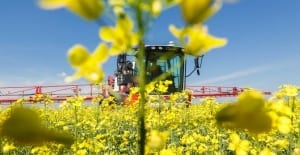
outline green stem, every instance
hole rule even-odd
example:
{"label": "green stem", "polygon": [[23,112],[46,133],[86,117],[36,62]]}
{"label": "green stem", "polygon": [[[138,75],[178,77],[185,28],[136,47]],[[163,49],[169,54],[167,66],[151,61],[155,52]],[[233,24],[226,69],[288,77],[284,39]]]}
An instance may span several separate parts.
{"label": "green stem", "polygon": [[74,128],[75,132],[75,139],[76,139],[75,144],[76,152],[78,149],[78,131],[77,127],[78,121],[78,111],[77,113],[78,110],[76,106],[74,106],[74,110],[75,124]]}
{"label": "green stem", "polygon": [[139,44],[138,47],[138,56],[137,63],[139,70],[139,77],[140,97],[139,105],[138,120],[138,131],[139,135],[138,144],[138,154],[140,155],[144,155],[145,153],[145,142],[146,138],[145,119],[145,111],[144,106],[146,101],[145,98],[145,81],[146,75],[145,68],[145,64],[143,60],[145,60],[145,55],[143,39],[145,31],[145,29],[143,21],[143,12],[139,6],[142,2],[142,0],[138,0],[136,3],[135,10],[136,19],[137,23],[137,27],[140,38]]}
{"label": "green stem", "polygon": [[48,115],[48,107],[46,102],[44,102],[44,106],[45,116],[46,124],[46,128],[50,127],[49,126],[49,120],[47,119]]}
{"label": "green stem", "polygon": [[291,106],[292,113],[291,118],[291,123],[293,126],[294,116],[293,116],[295,112],[295,101],[296,97],[294,95],[292,98],[292,104],[291,102],[292,106],[291,104],[292,108]]}
{"label": "green stem", "polygon": [[140,155],[144,155],[145,153],[145,141],[146,137],[145,120],[145,111],[144,106],[146,101],[145,98],[145,69],[144,71],[145,66],[144,62],[140,60],[144,60],[144,45],[140,45],[139,53],[138,65],[140,69],[139,78],[140,95],[139,108],[138,118],[138,122],[139,128],[138,126],[139,134],[139,144],[138,148],[139,152]]}

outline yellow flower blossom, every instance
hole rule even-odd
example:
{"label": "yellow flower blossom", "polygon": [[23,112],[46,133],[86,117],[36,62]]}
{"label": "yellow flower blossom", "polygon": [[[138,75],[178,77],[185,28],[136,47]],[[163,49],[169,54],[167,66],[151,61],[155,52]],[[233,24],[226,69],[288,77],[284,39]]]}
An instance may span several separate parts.
{"label": "yellow flower blossom", "polygon": [[180,143],[183,144],[190,145],[196,142],[195,137],[194,139],[194,135],[184,134],[180,140]]}
{"label": "yellow flower blossom", "polygon": [[154,0],[152,1],[151,10],[151,14],[155,17],[156,17],[161,13],[162,9],[163,6],[161,5],[163,5],[161,1],[162,0]]}
{"label": "yellow flower blossom", "polygon": [[157,151],[155,150],[160,150],[165,146],[169,133],[165,131],[166,132],[161,132],[157,130],[151,130],[148,137],[147,142],[147,146],[150,150]]}
{"label": "yellow flower blossom", "polygon": [[296,86],[288,85],[283,85],[281,86],[281,90],[286,96],[293,97],[294,97],[298,95],[298,88]]}
{"label": "yellow flower blossom", "polygon": [[293,155],[300,155],[300,148],[295,148],[294,151]]}
{"label": "yellow flower blossom", "polygon": [[117,20],[115,28],[106,26],[107,27],[102,27],[99,32],[99,35],[102,40],[106,42],[108,42],[112,44],[111,46],[110,55],[116,55],[127,52],[127,51],[132,49],[132,48],[138,44],[139,38],[137,33],[133,32],[133,28],[134,26],[132,20],[128,17],[121,17]]}
{"label": "yellow flower blossom", "polygon": [[[295,113],[292,113],[284,99],[280,100],[265,101],[263,96],[254,90],[250,90],[253,92],[248,92],[239,96],[237,101],[233,104],[235,108],[230,107],[223,116],[227,116],[223,120],[233,124],[233,129],[237,128],[239,121],[232,116],[241,116],[245,119],[246,117],[238,113],[238,109],[249,114],[249,111],[259,111],[267,114],[272,119],[272,129],[270,133],[250,134],[242,130],[234,131],[223,128],[217,127],[213,118],[217,109],[221,106],[227,106],[213,98],[207,98],[189,106],[189,108],[175,105],[177,99],[184,96],[184,92],[174,94],[174,100],[163,99],[156,95],[152,95],[146,100],[151,102],[154,97],[156,102],[171,104],[169,108],[163,108],[159,111],[155,108],[148,106],[145,107],[145,125],[147,130],[146,147],[146,154],[231,154],[260,154],[265,155],[280,154],[299,155],[299,104],[296,104]],[[64,108],[55,107],[54,109],[50,106],[45,110],[43,106],[33,105],[29,105],[37,113],[31,117],[24,113],[16,118],[15,109],[21,107],[16,105],[6,108],[1,108],[0,115],[1,115],[2,147],[0,151],[8,150],[3,154],[18,154],[21,150],[23,154],[122,154],[138,154],[136,148],[138,144],[138,132],[136,129],[138,122],[136,118],[138,111],[138,106],[115,106],[112,108],[107,108],[103,106],[86,104],[82,97],[73,97],[64,102]],[[28,143],[24,146],[17,143],[3,134],[4,129],[7,131],[15,131],[15,135],[21,135],[21,133],[27,133],[29,124],[35,125],[37,115],[41,118],[37,128],[30,129],[30,134],[25,134]],[[65,135],[55,132],[52,134],[47,127],[67,132],[74,136],[76,144],[69,143],[71,149],[66,147],[65,143],[57,144]],[[41,138],[50,142],[44,142],[40,145],[36,146],[31,146],[34,135],[40,135]],[[113,101],[112,98],[104,98],[103,105]],[[41,128],[44,134],[36,134],[35,129]],[[246,122],[253,123],[252,114]],[[132,92],[138,93],[138,87],[133,87]],[[290,128],[289,132],[283,133],[286,127]],[[290,126],[292,116],[294,117],[293,126]],[[294,102],[299,103],[299,99],[297,95]],[[160,130],[167,130],[169,134],[165,134]],[[11,120],[16,120],[14,125]],[[163,82],[164,85],[169,82]],[[16,131],[18,129],[23,129],[20,131]],[[282,129],[278,130],[281,125]],[[29,106],[25,104],[22,106]]]}
{"label": "yellow flower blossom", "polygon": [[175,153],[170,149],[162,149],[159,154],[162,155],[176,155],[176,153]]}
{"label": "yellow flower blossom", "polygon": [[276,155],[276,153],[272,152],[270,149],[266,148],[264,148],[260,153],[259,151],[259,155]]}
{"label": "yellow flower blossom", "polygon": [[45,9],[52,9],[67,8],[67,9],[83,18],[89,20],[93,20],[98,18],[101,14],[103,12],[104,6],[103,2],[99,0],[39,0],[39,6]]}
{"label": "yellow flower blossom", "polygon": [[68,146],[70,146],[74,141],[73,137],[71,135],[50,130],[42,126],[42,123],[38,115],[34,110],[27,108],[14,108],[12,112],[11,113],[10,117],[7,118],[2,125],[1,130],[1,136],[3,136],[14,141],[15,143],[22,144],[31,144],[40,145],[44,142],[51,141],[64,144]]}
{"label": "yellow flower blossom", "polygon": [[70,64],[74,67],[78,67],[82,65],[89,57],[90,56],[88,51],[84,46],[80,45],[76,45],[74,46],[69,50],[68,57]]}
{"label": "yellow flower blossom", "polygon": [[290,117],[293,115],[290,108],[281,101],[283,100],[279,100],[279,101],[275,103],[271,103],[270,110],[268,113],[272,120],[272,124],[273,128],[278,129],[278,131],[284,134],[286,134],[290,132],[292,128],[291,121]]}
{"label": "yellow flower blossom", "polygon": [[3,146],[3,153],[6,153],[16,149],[17,148],[13,145],[15,144],[11,144],[7,143]]}
{"label": "yellow flower blossom", "polygon": [[284,100],[283,99],[279,99],[281,100],[277,100],[276,102],[270,102],[270,109],[273,109],[271,110],[281,115],[289,116],[293,115],[292,114],[291,108],[287,105],[286,104]]}
{"label": "yellow flower blossom", "polygon": [[291,119],[287,117],[283,116],[280,116],[277,121],[278,125],[277,124],[278,129],[281,133],[285,133],[286,134],[290,132],[292,128],[291,123]]}
{"label": "yellow flower blossom", "polygon": [[207,52],[215,48],[218,48],[226,45],[228,41],[224,38],[218,38],[211,35],[207,33],[207,28],[199,24],[196,25],[190,26],[189,26],[183,29],[179,29],[174,26],[175,25],[170,25],[169,28],[170,31],[173,35],[181,40],[186,41],[186,43],[184,43],[184,52],[191,55],[195,56],[199,56],[203,55]]}
{"label": "yellow flower blossom", "polygon": [[126,14],[124,8],[126,4],[126,1],[122,0],[109,0],[108,3],[112,8],[113,11],[116,16],[121,16],[125,14]]}
{"label": "yellow flower blossom", "polygon": [[235,134],[237,133],[232,133],[230,136],[230,142],[228,148],[230,150],[235,151],[237,155],[247,155],[249,150],[250,150],[250,145],[249,141],[245,140],[241,140],[239,136],[239,135]]}
{"label": "yellow flower blossom", "polygon": [[159,81],[159,83],[157,83],[157,87],[156,87],[158,92],[164,93],[167,92],[168,88],[168,85],[163,82],[164,81]]}
{"label": "yellow flower blossom", "polygon": [[21,98],[16,101],[12,103],[14,104],[12,105],[17,106],[22,106],[24,102],[25,102],[29,100],[29,98]]}
{"label": "yellow flower blossom", "polygon": [[150,92],[154,91],[155,87],[155,82],[149,82],[151,83],[147,84],[145,90],[147,94],[152,93]]}
{"label": "yellow flower blossom", "polygon": [[66,131],[70,130],[69,129],[69,127],[67,126],[63,126],[63,130]]}
{"label": "yellow flower blossom", "polygon": [[276,145],[279,150],[283,150],[285,147],[286,149],[289,143],[287,139],[282,139],[280,140],[276,140],[275,143],[275,147]]}
{"label": "yellow flower blossom", "polygon": [[34,154],[50,154],[51,151],[50,148],[49,148],[45,145],[41,146],[36,146],[31,149],[31,153]]}
{"label": "yellow flower blossom", "polygon": [[164,83],[164,85],[171,85],[173,82],[170,80],[165,80]]}
{"label": "yellow flower blossom", "polygon": [[284,95],[283,91],[276,91],[273,96],[270,100],[278,99],[282,99],[284,96]]}
{"label": "yellow flower blossom", "polygon": [[202,22],[209,18],[213,15],[220,9],[222,4],[222,0],[181,0],[181,2],[179,3],[183,17],[186,22],[190,24],[196,24]]}
{"label": "yellow flower blossom", "polygon": [[81,150],[77,150],[76,155],[86,155],[87,154],[87,150],[85,149],[79,149]]}
{"label": "yellow flower blossom", "polygon": [[257,133],[270,131],[272,126],[272,120],[270,115],[268,115],[267,110],[265,107],[265,101],[262,94],[260,92],[252,90],[251,90],[241,93],[238,97],[238,101],[234,104],[230,104],[226,106],[217,113],[216,118],[219,123],[223,123],[229,127],[234,128],[240,128],[249,130],[251,132]]}
{"label": "yellow flower blossom", "polygon": [[101,67],[100,67],[108,58],[108,50],[106,45],[104,44],[99,44],[98,46],[92,54],[90,54],[88,50],[83,46],[79,44],[76,45],[75,45],[69,50],[68,54],[68,58],[71,65],[71,66],[77,70],[77,72],[71,76],[66,77],[65,81],[67,82],[71,82],[78,79],[82,77],[86,78],[89,81],[96,84],[102,82],[102,81],[104,77],[104,73]]}
{"label": "yellow flower blossom", "polygon": [[126,3],[126,1],[122,0],[109,0],[109,4],[112,6],[119,6],[123,7]]}

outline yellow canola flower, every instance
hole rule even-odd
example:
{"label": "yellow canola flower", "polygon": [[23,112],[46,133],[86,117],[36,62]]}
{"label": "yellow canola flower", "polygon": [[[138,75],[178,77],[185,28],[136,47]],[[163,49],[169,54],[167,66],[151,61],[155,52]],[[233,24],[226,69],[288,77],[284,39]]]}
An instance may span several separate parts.
{"label": "yellow canola flower", "polygon": [[148,94],[155,90],[156,87],[155,86],[156,82],[150,82],[150,83],[146,85],[145,90],[147,94]]}
{"label": "yellow canola flower", "polygon": [[124,0],[110,0],[108,1],[111,6],[121,6],[122,7],[126,5],[124,4],[126,4]]}
{"label": "yellow canola flower", "polygon": [[162,2],[160,1],[162,0],[154,0],[152,1],[151,12],[154,17],[156,17],[161,13],[163,6]]}
{"label": "yellow canola flower", "polygon": [[300,89],[295,86],[291,85],[282,85],[281,88],[282,93],[287,96],[292,97],[294,97],[298,95],[298,92]]}
{"label": "yellow canola flower", "polygon": [[7,153],[16,149],[17,148],[13,145],[15,144],[10,144],[6,143],[3,147],[3,153]]}
{"label": "yellow canola flower", "polygon": [[246,129],[250,131],[251,132],[256,133],[267,132],[271,130],[272,126],[272,120],[265,107],[265,101],[262,94],[260,92],[252,90],[250,90],[242,93],[238,96],[238,100],[237,103],[227,105],[216,114],[216,118],[218,122],[218,123],[223,124],[230,128],[235,128]]}
{"label": "yellow canola flower", "polygon": [[88,153],[86,149],[78,149],[80,150],[76,150],[76,155],[87,155],[87,153]]}
{"label": "yellow canola flower", "polygon": [[51,152],[50,148],[49,148],[45,145],[41,146],[34,146],[31,150],[31,154],[50,154],[50,150]]}
{"label": "yellow canola flower", "polygon": [[239,106],[239,110],[242,110],[243,112],[259,110],[264,108],[265,104],[266,101],[265,101],[264,97],[261,92],[260,92],[253,90],[246,90],[246,91],[240,94],[237,98],[238,106]]}
{"label": "yellow canola flower", "polygon": [[268,107],[270,110],[268,113],[272,120],[272,126],[277,129],[278,129],[278,131],[284,134],[288,134],[291,130],[292,129],[291,116],[293,116],[293,114],[290,107],[287,106],[282,99],[275,102],[270,102]]}
{"label": "yellow canola flower", "polygon": [[275,102],[270,102],[270,109],[280,115],[291,116],[292,116],[293,113],[292,112],[291,108],[287,105],[283,99],[281,99]]}
{"label": "yellow canola flower", "polygon": [[101,14],[103,12],[104,6],[103,1],[97,0],[39,0],[39,6],[44,9],[50,9],[48,10],[63,8],[67,8],[67,9],[83,18],[89,20],[94,20],[98,18]]}
{"label": "yellow canola flower", "polygon": [[230,142],[228,148],[229,150],[236,151],[234,152],[238,155],[247,155],[249,150],[250,150],[250,145],[249,141],[245,140],[241,140],[238,134],[234,133],[233,132],[230,136]]}
{"label": "yellow canola flower", "polygon": [[288,147],[289,143],[287,139],[283,139],[279,140],[276,140],[274,144],[275,144],[275,145],[278,149],[282,150]]}
{"label": "yellow canola flower", "polygon": [[183,41],[184,41],[184,52],[191,55],[195,56],[199,56],[203,55],[207,52],[215,48],[223,47],[227,44],[227,40],[224,38],[218,38],[208,34],[207,29],[206,27],[201,25],[202,24],[196,24],[198,25],[189,26],[185,28],[181,29],[176,28],[174,25],[170,25],[169,28],[170,32],[177,38],[178,38]]}
{"label": "yellow canola flower", "polygon": [[68,55],[69,62],[71,65],[71,66],[75,67],[79,67],[88,59],[90,55],[88,51],[84,46],[80,45],[76,45],[74,46],[69,50]]}
{"label": "yellow canola flower", "polygon": [[63,144],[69,147],[69,146],[73,144],[74,141],[73,136],[66,133],[50,130],[42,126],[42,124],[41,120],[38,115],[35,111],[28,108],[14,108],[11,113],[9,117],[4,121],[1,127],[1,136],[3,136],[14,141],[14,143],[18,144],[27,145],[41,145],[45,142],[51,141]]}
{"label": "yellow canola flower", "polygon": [[295,148],[294,151],[293,155],[300,155],[300,148]]}
{"label": "yellow canola flower", "polygon": [[191,24],[195,24],[203,22],[207,19],[211,17],[213,15],[221,8],[222,4],[222,0],[181,0],[181,1],[179,4],[184,19],[187,23]]}
{"label": "yellow canola flower", "polygon": [[161,132],[157,130],[151,130],[147,139],[147,148],[153,151],[160,150],[165,146],[168,136],[169,135],[168,132],[164,131],[166,132]]}
{"label": "yellow canola flower", "polygon": [[157,88],[156,86],[157,91],[163,93],[167,92],[168,88],[168,86],[172,84],[172,81],[168,80],[164,81],[159,81],[159,83],[157,83]]}
{"label": "yellow canola flower", "polygon": [[89,81],[96,84],[102,82],[104,77],[104,73],[100,66],[105,62],[106,62],[109,57],[108,47],[104,44],[99,44],[92,54],[90,54],[88,50],[83,46],[79,44],[75,44],[68,52],[68,59],[71,66],[77,70],[77,72],[71,76],[67,77],[66,77],[65,81],[67,82],[71,82],[78,79],[82,77],[86,78]]}
{"label": "yellow canola flower", "polygon": [[259,151],[259,155],[275,155],[277,154],[273,152],[268,148],[264,148],[260,153]]}
{"label": "yellow canola flower", "polygon": [[139,38],[137,33],[133,32],[134,25],[133,24],[132,20],[128,17],[121,17],[117,19],[116,26],[114,27],[110,27],[106,26],[101,28],[99,32],[99,35],[102,40],[106,42],[108,42],[112,44],[111,46],[110,55],[117,55],[125,52],[132,49],[132,47],[136,46],[138,44]]}
{"label": "yellow canola flower", "polygon": [[291,123],[291,119],[287,117],[282,116],[278,118],[278,123],[277,127],[280,132],[286,134],[290,133],[290,132],[292,128]]}
{"label": "yellow canola flower", "polygon": [[162,155],[176,155],[176,153],[175,153],[170,149],[164,149],[160,151],[159,154]]}
{"label": "yellow canola flower", "polygon": [[124,10],[126,3],[126,1],[122,0],[109,0],[108,3],[110,7],[111,7],[113,11],[116,16],[121,16],[125,14],[125,10]]}

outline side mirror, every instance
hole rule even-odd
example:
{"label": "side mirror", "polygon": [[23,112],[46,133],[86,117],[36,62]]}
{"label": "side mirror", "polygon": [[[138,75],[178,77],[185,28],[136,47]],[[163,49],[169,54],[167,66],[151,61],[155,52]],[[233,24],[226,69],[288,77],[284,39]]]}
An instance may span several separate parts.
{"label": "side mirror", "polygon": [[[203,56],[197,57],[194,59],[195,63],[195,68],[197,71],[197,75],[200,75],[200,70],[202,63],[202,62],[204,55],[201,55]],[[200,57],[200,62],[199,64],[199,59]]]}
{"label": "side mirror", "polygon": [[[194,67],[193,71],[185,76],[185,77],[189,77],[191,75],[196,71],[197,71],[197,75],[200,75],[200,67],[201,69],[202,62],[204,55],[197,57],[194,59]],[[200,57],[200,61],[199,59]]]}
{"label": "side mirror", "polygon": [[197,57],[193,60],[195,61],[195,66],[196,68],[200,68],[199,61],[199,57]]}

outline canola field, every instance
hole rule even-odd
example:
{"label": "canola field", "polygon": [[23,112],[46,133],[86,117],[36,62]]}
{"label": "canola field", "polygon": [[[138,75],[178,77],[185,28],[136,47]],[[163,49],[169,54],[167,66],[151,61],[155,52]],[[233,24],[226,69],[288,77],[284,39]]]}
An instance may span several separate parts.
{"label": "canola field", "polygon": [[[166,99],[159,95],[149,97],[145,105],[146,145],[145,150],[146,154],[175,155],[195,155],[202,154],[213,155],[218,154],[222,155],[233,154],[241,155],[245,154],[262,155],[289,154],[300,155],[300,110],[299,87],[283,87],[267,99],[262,99],[258,96],[248,96],[242,93],[234,103],[219,103],[215,98],[202,98],[196,103],[188,106],[185,97],[186,93],[177,93]],[[134,103],[124,105],[114,104],[114,98],[106,98],[99,104],[101,97],[94,99],[91,104],[85,104],[83,97],[72,97],[61,103],[58,107],[54,107],[50,98],[38,101],[44,106],[33,105],[26,105],[23,98],[8,107],[2,108],[0,112],[1,133],[0,142],[0,148],[1,154],[37,154],[44,155],[51,154],[106,155],[111,154],[115,155],[122,154],[137,154],[138,120],[137,122],[138,104]],[[264,101],[263,105],[252,107],[260,101]],[[244,109],[239,109],[242,104]],[[246,104],[253,106],[244,106]]]}

